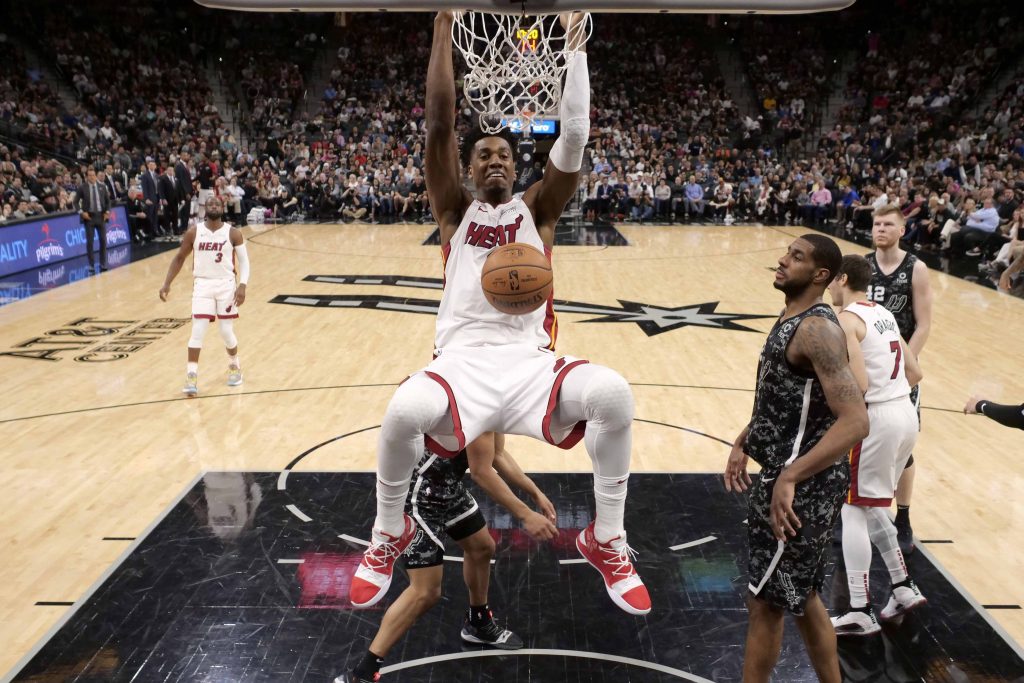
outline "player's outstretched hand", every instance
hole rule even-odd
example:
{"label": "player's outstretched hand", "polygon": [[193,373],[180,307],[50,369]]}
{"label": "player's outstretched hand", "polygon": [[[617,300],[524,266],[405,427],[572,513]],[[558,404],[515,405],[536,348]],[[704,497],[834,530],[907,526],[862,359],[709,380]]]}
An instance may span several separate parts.
{"label": "player's outstretched hand", "polygon": [[447,21],[449,23],[454,23],[455,20],[463,14],[463,10],[445,10],[437,12],[437,18]]}
{"label": "player's outstretched hand", "polygon": [[236,307],[240,306],[244,303],[245,299],[246,291],[246,284],[238,284],[235,292],[234,299],[234,303]]}
{"label": "player's outstretched hand", "polygon": [[795,495],[795,482],[790,479],[783,473],[778,476],[773,491],[769,518],[773,533],[776,539],[780,541],[786,541],[788,537],[794,537],[802,524],[793,509],[793,502]]}
{"label": "player's outstretched hand", "polygon": [[557,521],[557,517],[554,506],[547,497],[546,495],[539,491],[538,492],[535,498],[535,502],[541,514],[547,519],[554,523]]}
{"label": "player's outstretched hand", "polygon": [[165,285],[159,291],[159,298],[166,303],[170,288]]}
{"label": "player's outstretched hand", "polygon": [[976,406],[983,399],[978,396],[972,395],[968,400],[964,408],[964,414],[977,414]]}
{"label": "player's outstretched hand", "polygon": [[573,11],[571,12],[564,12],[559,14],[559,21],[565,31],[567,38],[567,48],[570,50],[579,50],[585,43],[587,38],[586,23],[589,18],[589,13],[582,11]]}
{"label": "player's outstretched hand", "polygon": [[747,490],[752,482],[748,472],[747,473],[748,457],[743,451],[741,447],[734,445],[731,450],[724,476],[724,482],[727,491],[734,492],[742,492]]}
{"label": "player's outstretched hand", "polygon": [[556,537],[557,533],[557,528],[552,521],[541,514],[531,510],[527,514],[522,520],[523,528],[532,539],[539,541],[547,541]]}

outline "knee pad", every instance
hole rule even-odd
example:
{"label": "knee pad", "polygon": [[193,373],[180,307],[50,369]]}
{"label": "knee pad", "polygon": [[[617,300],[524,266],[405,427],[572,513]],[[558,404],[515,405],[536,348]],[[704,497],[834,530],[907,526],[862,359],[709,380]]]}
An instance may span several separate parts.
{"label": "knee pad", "polygon": [[233,331],[233,319],[219,319],[219,329],[226,348],[231,349],[236,348],[238,344],[237,339]]}
{"label": "knee pad", "polygon": [[197,318],[193,317],[192,322],[191,335],[188,344],[188,348],[201,349],[203,344],[203,340],[210,323],[209,319],[205,318]]}
{"label": "knee pad", "polygon": [[607,368],[597,367],[596,371],[587,383],[582,394],[585,415],[588,421],[593,421],[601,424],[603,430],[616,430],[625,428],[631,425],[634,415],[634,401],[631,389],[627,381],[619,374]]}
{"label": "knee pad", "polygon": [[448,409],[448,399],[443,389],[431,379],[419,375],[411,378],[399,387],[389,403],[382,424],[382,432],[388,435],[409,438],[425,433],[440,419],[444,417]]}

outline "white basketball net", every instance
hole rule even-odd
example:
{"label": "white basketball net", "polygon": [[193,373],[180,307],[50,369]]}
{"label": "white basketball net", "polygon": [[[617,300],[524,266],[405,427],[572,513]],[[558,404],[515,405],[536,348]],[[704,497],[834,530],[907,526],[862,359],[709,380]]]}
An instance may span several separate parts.
{"label": "white basketball net", "polygon": [[567,66],[568,45],[579,45],[589,39],[592,31],[592,21],[589,14],[573,26],[571,37],[562,29],[557,15],[509,15],[467,11],[458,15],[452,27],[453,41],[463,55],[468,68],[464,80],[464,93],[471,107],[479,113],[480,126],[485,132],[496,133],[506,127],[516,131],[529,131],[532,118],[556,113],[562,92],[562,77]]}

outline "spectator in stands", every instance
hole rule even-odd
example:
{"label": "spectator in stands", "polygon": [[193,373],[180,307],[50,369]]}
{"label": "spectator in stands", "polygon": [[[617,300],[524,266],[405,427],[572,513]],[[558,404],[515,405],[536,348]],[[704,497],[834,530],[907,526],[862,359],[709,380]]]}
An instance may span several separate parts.
{"label": "spectator in stands", "polygon": [[986,254],[993,253],[998,250],[1002,242],[998,229],[999,225],[999,216],[991,196],[987,196],[983,201],[981,208],[968,215],[963,229],[951,231],[950,235],[949,248],[951,256],[966,255],[974,257],[982,255],[983,248]]}

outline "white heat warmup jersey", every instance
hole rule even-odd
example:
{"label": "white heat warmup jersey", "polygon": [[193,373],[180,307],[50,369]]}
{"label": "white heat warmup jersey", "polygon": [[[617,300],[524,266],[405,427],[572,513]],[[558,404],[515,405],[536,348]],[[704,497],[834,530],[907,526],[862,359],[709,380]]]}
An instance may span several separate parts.
{"label": "white heat warmup jersey", "polygon": [[224,222],[217,231],[212,231],[207,227],[205,222],[201,221],[196,224],[196,234],[193,246],[193,274],[195,278],[212,279],[235,279],[234,248],[230,240],[230,225]]}
{"label": "white heat warmup jersey", "polygon": [[554,348],[556,326],[552,297],[543,307],[524,315],[508,315],[497,310],[486,300],[481,285],[481,275],[485,259],[495,247],[515,242],[529,244],[550,256],[539,234],[532,216],[521,196],[516,195],[507,203],[493,206],[474,200],[467,210],[455,234],[443,249],[445,283],[436,323],[435,348],[522,344],[544,348]]}
{"label": "white heat warmup jersey", "polygon": [[866,335],[860,343],[868,378],[868,389],[864,396],[867,403],[879,403],[903,397],[909,396],[911,388],[906,378],[900,332],[893,314],[884,307],[868,301],[859,301],[847,306],[844,310],[855,314],[865,323]]}

